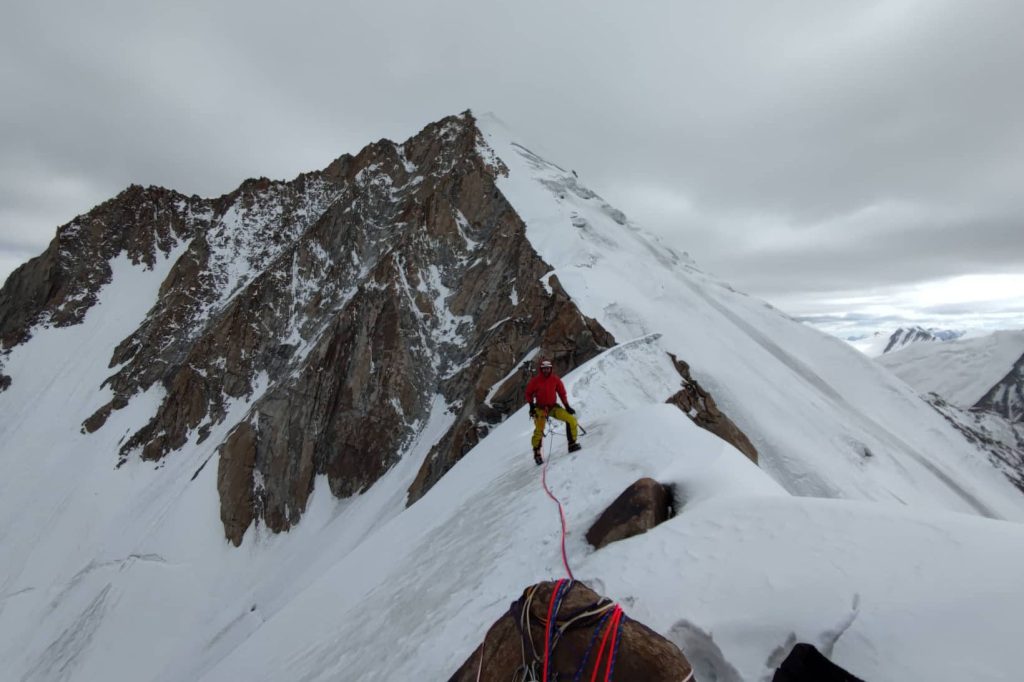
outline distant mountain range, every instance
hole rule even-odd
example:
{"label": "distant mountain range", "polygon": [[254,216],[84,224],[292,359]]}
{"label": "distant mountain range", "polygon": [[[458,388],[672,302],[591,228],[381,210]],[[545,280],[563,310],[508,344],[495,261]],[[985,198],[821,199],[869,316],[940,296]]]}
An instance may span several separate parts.
{"label": "distant mountain range", "polygon": [[984,336],[957,339],[944,343],[916,343],[876,358],[877,362],[890,370],[923,395],[945,417],[972,441],[989,450],[994,461],[1024,490],[1024,331],[998,331]]}
{"label": "distant mountain range", "polygon": [[879,331],[871,335],[846,338],[848,342],[862,352],[871,357],[875,357],[902,349],[914,344],[925,342],[942,342],[954,340],[962,337],[969,332],[962,330],[954,330],[930,328],[926,329],[920,326],[901,327],[890,333]]}

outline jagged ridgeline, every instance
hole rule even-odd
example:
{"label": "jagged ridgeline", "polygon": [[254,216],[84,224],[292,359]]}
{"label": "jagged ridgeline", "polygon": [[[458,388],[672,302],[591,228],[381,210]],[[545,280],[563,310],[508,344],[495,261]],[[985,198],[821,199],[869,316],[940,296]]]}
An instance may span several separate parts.
{"label": "jagged ridgeline", "polygon": [[[498,422],[521,403],[523,359],[539,349],[552,354],[560,371],[570,370],[615,342],[597,322],[582,315],[526,239],[524,223],[494,183],[505,167],[487,151],[472,115],[468,112],[430,125],[401,145],[384,139],[291,181],[247,180],[234,192],[211,200],[159,188],[134,186],[60,228],[45,253],[16,269],[0,292],[0,340],[4,353],[28,340],[36,327],[78,325],[113,278],[111,260],[122,255],[150,267],[169,256],[175,260],[142,324],[111,350],[105,386],[114,396],[81,425],[85,433],[102,430],[112,414],[155,386],[162,390],[159,406],[149,421],[123,439],[119,452],[109,452],[112,466],[134,456],[158,461],[219,431],[235,402],[248,399],[253,405],[221,443],[217,481],[225,534],[237,545],[254,521],[281,532],[299,521],[318,475],[325,475],[335,496],[348,496],[367,488],[407,453],[428,424],[437,432],[409,491],[410,504],[421,496]],[[11,384],[0,368],[0,388]]]}

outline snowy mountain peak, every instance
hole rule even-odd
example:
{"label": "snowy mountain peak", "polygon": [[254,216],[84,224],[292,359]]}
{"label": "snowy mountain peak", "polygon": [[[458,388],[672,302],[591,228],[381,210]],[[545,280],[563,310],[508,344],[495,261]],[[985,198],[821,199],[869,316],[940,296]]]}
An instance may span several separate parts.
{"label": "snowy mountain peak", "polygon": [[898,329],[891,335],[883,353],[888,353],[905,347],[914,343],[938,341],[937,337],[929,331],[917,326],[909,328],[902,328]]}
{"label": "snowy mountain peak", "polygon": [[869,357],[877,357],[887,353],[894,352],[916,343],[927,342],[941,342],[950,341],[964,336],[967,332],[960,330],[950,330],[931,328],[926,329],[920,326],[916,325],[908,327],[901,327],[890,333],[878,331],[869,336],[848,338],[850,344]]}
{"label": "snowy mountain peak", "polygon": [[[967,646],[1000,675],[1017,666],[1012,616],[1024,608],[1019,582],[1024,497],[984,450],[892,374],[850,348],[705,274],[498,122],[466,113],[433,123],[402,144],[381,140],[292,181],[250,180],[225,197],[208,199],[134,187],[62,228],[46,252],[15,272],[0,291],[0,336],[5,390],[0,391],[0,527],[0,658],[13,679],[277,680],[445,679],[476,649],[486,628],[524,588],[562,572],[561,521],[543,486],[553,487],[566,509],[565,560],[635,617],[692,655],[698,679],[763,679],[800,632],[865,679],[939,679],[979,672],[933,655],[937,647]],[[522,388],[540,353],[553,357],[584,430],[582,452],[568,453],[559,426],[546,432],[544,485],[529,449],[534,425],[522,403]],[[643,476],[671,486],[676,516],[650,531],[596,551],[584,541],[586,528],[627,486]],[[992,587],[986,594],[960,587],[974,580]],[[906,613],[962,616],[905,619]]]}
{"label": "snowy mountain peak", "polygon": [[134,188],[61,229],[49,251],[11,276],[0,299],[12,393],[18,395],[25,367],[18,360],[18,350],[34,333],[84,322],[91,308],[122,284],[111,277],[107,261],[127,250],[131,262],[154,263],[159,253],[175,255],[142,322],[108,350],[110,374],[92,387],[100,403],[81,419],[83,434],[95,434],[144,395],[158,406],[119,437],[117,450],[121,464],[136,456],[154,461],[203,444],[223,445],[216,467],[222,523],[236,545],[254,522],[285,531],[299,520],[318,475],[324,475],[334,495],[349,496],[367,488],[401,459],[419,461],[420,472],[410,483],[410,500],[420,497],[499,420],[518,406],[522,376],[516,370],[530,353],[543,349],[568,371],[615,341],[600,325],[580,314],[553,276],[540,283],[550,269],[527,242],[521,220],[493,185],[498,169],[477,154],[479,133],[469,112],[438,121],[401,145],[384,140],[288,183],[248,179],[233,193],[213,200],[185,197],[166,190]]}

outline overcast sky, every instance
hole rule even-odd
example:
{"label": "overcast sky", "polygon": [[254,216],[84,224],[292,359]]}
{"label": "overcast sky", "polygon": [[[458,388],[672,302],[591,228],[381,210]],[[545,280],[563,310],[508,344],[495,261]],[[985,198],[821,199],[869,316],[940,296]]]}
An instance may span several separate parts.
{"label": "overcast sky", "polygon": [[0,26],[0,277],[44,249],[57,227],[132,183],[155,184],[207,196],[228,192],[247,176],[292,177],[382,137],[403,140],[434,119],[464,110],[493,111],[550,160],[576,169],[585,185],[734,285],[840,334],[912,322],[948,326],[1024,327],[1024,4],[1013,0],[785,1],[666,0],[657,2],[422,0],[355,2],[134,2],[7,3]]}

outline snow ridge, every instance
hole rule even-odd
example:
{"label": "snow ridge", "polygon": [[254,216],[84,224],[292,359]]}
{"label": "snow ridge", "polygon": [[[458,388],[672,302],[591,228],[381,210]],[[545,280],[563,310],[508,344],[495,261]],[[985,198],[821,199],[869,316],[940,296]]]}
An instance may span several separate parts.
{"label": "snow ridge", "polygon": [[768,305],[737,292],[654,239],[581,184],[576,176],[521,145],[501,122],[491,117],[481,117],[482,141],[509,171],[498,185],[527,224],[527,236],[583,312],[596,319],[619,339],[661,332],[665,348],[690,364],[695,378],[708,389],[758,449],[760,464],[791,492],[802,495],[884,500],[1018,519],[1024,518],[1024,496],[989,464],[986,457],[904,384],[843,343],[798,323]]}

